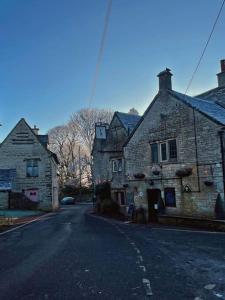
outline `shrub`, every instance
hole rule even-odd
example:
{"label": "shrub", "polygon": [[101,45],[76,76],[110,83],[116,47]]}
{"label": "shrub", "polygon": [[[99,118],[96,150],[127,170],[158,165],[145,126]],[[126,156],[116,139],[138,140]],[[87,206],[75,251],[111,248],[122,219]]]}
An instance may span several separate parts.
{"label": "shrub", "polygon": [[101,202],[101,212],[105,214],[111,215],[115,215],[119,213],[119,207],[118,203],[117,203],[114,201],[107,199],[105,199],[105,200]]}

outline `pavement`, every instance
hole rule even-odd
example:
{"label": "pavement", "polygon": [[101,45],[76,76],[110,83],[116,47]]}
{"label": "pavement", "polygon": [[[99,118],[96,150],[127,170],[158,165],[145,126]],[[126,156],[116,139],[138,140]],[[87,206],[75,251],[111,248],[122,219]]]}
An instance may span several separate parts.
{"label": "pavement", "polygon": [[186,230],[160,226],[145,226],[126,223],[100,217],[87,213],[89,205],[79,205],[65,207],[62,212],[45,215],[27,225],[22,225],[0,235],[0,299],[24,299],[61,299],[108,299],[141,299],[173,300],[190,299],[225,299],[225,233]]}

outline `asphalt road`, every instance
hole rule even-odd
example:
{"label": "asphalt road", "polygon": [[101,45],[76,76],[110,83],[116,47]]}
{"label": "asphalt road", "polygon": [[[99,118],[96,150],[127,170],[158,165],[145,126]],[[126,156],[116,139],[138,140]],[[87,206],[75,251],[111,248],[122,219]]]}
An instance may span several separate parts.
{"label": "asphalt road", "polygon": [[225,234],[174,229],[170,228],[134,225],[97,217],[84,212],[90,207],[86,205],[76,205],[71,207],[67,207],[63,212],[46,216],[39,221],[0,236],[0,300],[23,299],[42,299],[46,300],[57,299],[63,300],[68,299],[155,299],[159,300],[208,299],[225,299]]}

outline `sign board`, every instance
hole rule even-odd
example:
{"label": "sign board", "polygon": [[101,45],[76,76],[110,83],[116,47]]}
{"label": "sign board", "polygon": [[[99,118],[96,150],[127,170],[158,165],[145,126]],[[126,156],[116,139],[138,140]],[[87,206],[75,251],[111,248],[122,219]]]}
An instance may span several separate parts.
{"label": "sign board", "polygon": [[34,202],[38,202],[39,201],[38,196],[38,189],[28,189],[26,190],[25,191],[25,196],[29,199]]}
{"label": "sign board", "polygon": [[183,192],[186,192],[187,193],[191,192],[191,187],[188,185],[184,185],[183,188]]}

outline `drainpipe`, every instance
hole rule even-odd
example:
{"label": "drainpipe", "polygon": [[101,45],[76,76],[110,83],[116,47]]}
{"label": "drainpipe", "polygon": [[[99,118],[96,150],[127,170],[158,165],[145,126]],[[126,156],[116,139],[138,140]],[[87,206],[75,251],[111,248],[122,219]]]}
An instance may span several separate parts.
{"label": "drainpipe", "polygon": [[225,166],[224,162],[225,158],[224,153],[224,145],[223,141],[224,135],[224,131],[223,129],[218,132],[220,137],[220,146],[221,150],[222,166],[223,181],[224,195],[224,201],[225,199]]}
{"label": "drainpipe", "polygon": [[195,140],[194,138],[195,144],[195,153],[196,163],[197,173],[198,187],[198,191],[196,192],[200,192],[200,184],[199,169],[198,153],[197,138],[196,123],[195,111],[193,108],[193,114],[194,130],[194,136]]}

